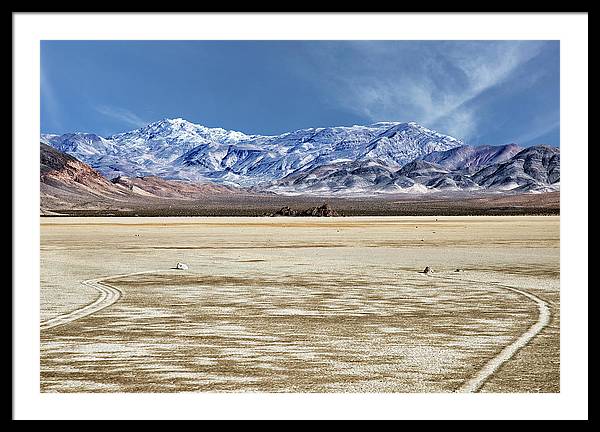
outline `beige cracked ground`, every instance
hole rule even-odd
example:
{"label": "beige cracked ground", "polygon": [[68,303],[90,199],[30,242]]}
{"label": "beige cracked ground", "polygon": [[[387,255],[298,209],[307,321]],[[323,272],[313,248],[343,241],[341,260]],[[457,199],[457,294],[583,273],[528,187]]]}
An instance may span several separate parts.
{"label": "beige cracked ground", "polygon": [[[559,217],[436,217],[251,218],[43,218],[41,226],[41,392],[458,392],[494,359],[538,324],[537,332],[481,380],[476,392],[559,392]],[[101,294],[89,280],[103,281],[108,306],[88,308]],[[540,303],[547,307],[548,319],[540,325]],[[190,265],[187,271],[171,270],[178,261]],[[430,275],[419,273],[426,265],[435,271]],[[87,307],[88,315],[76,312]]]}

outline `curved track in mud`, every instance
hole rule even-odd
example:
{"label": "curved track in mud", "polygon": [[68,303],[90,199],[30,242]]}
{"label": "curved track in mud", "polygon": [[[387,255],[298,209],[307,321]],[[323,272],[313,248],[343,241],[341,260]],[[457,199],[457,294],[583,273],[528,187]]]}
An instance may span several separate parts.
{"label": "curved track in mud", "polygon": [[155,273],[158,271],[147,271],[116,275],[102,278],[90,279],[82,281],[81,285],[93,288],[99,292],[100,296],[93,302],[72,311],[52,318],[45,321],[40,324],[40,329],[45,330],[64,325],[97,312],[110,306],[119,300],[122,294],[120,290],[106,283],[107,280],[140,274]]}
{"label": "curved track in mud", "polygon": [[[493,282],[493,285],[516,293],[521,295],[536,303],[538,310],[538,319],[526,332],[510,344],[505,347],[495,356],[487,362],[484,365],[477,373],[463,383],[455,392],[477,392],[494,374],[502,365],[508,361],[521,349],[525,346],[543,330],[550,323],[551,313],[547,302],[532,294],[515,287],[508,286]],[[439,279],[459,281],[461,282],[484,283],[480,281],[436,276],[432,276]]]}
{"label": "curved track in mud", "polygon": [[[495,286],[519,294],[536,304],[538,309],[538,316],[536,322],[514,341],[505,347],[496,355],[485,363],[472,377],[467,379],[455,392],[477,392],[495,374],[498,369],[512,358],[544,329],[550,323],[551,312],[547,302],[536,296],[519,288],[494,282],[490,282]],[[122,274],[100,278],[86,280],[81,282],[82,285],[93,288],[99,292],[100,296],[93,302],[72,311],[47,320],[40,324],[40,330],[46,330],[61,326],[90,315],[111,306],[121,298],[122,292],[117,288],[105,282],[109,280],[141,274],[156,273],[165,270],[154,270]],[[485,283],[481,281],[449,277],[430,275],[435,278],[458,282]]]}

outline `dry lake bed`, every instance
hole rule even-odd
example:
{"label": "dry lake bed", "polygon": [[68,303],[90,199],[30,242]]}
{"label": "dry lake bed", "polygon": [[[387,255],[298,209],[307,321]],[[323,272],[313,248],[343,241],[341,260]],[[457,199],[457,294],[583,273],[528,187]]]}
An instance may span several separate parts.
{"label": "dry lake bed", "polygon": [[[41,219],[41,308],[40,385],[43,392],[559,392],[559,216],[487,217],[192,218],[103,218],[45,217]],[[187,263],[189,270],[172,269],[179,262]],[[433,273],[421,273],[427,265]]]}

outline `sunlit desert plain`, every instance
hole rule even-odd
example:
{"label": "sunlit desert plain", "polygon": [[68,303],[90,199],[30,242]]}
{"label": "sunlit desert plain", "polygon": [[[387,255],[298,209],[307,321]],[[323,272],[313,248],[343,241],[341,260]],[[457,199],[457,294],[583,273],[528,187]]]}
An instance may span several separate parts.
{"label": "sunlit desert plain", "polygon": [[[239,217],[42,217],[41,222],[41,363],[40,384],[42,392],[559,392],[559,216],[448,217],[339,217],[335,218]],[[173,269],[178,262],[188,264],[188,270]]]}

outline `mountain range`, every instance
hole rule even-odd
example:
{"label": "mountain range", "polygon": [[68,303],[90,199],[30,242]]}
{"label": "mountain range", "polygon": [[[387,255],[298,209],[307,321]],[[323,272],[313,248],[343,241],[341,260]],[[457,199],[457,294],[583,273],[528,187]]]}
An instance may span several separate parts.
{"label": "mountain range", "polygon": [[251,135],[240,132],[202,126],[179,118],[162,120],[132,131],[105,137],[90,133],[42,134],[40,142],[88,165],[112,184],[128,183],[128,187],[143,179],[152,179],[183,182],[229,188],[289,195],[365,195],[464,191],[475,192],[482,191],[545,192],[558,190],[560,183],[560,152],[559,148],[543,145],[523,148],[515,144],[496,146],[470,146],[455,138],[426,128],[416,123],[382,122],[367,125],[303,129],[273,136]]}

